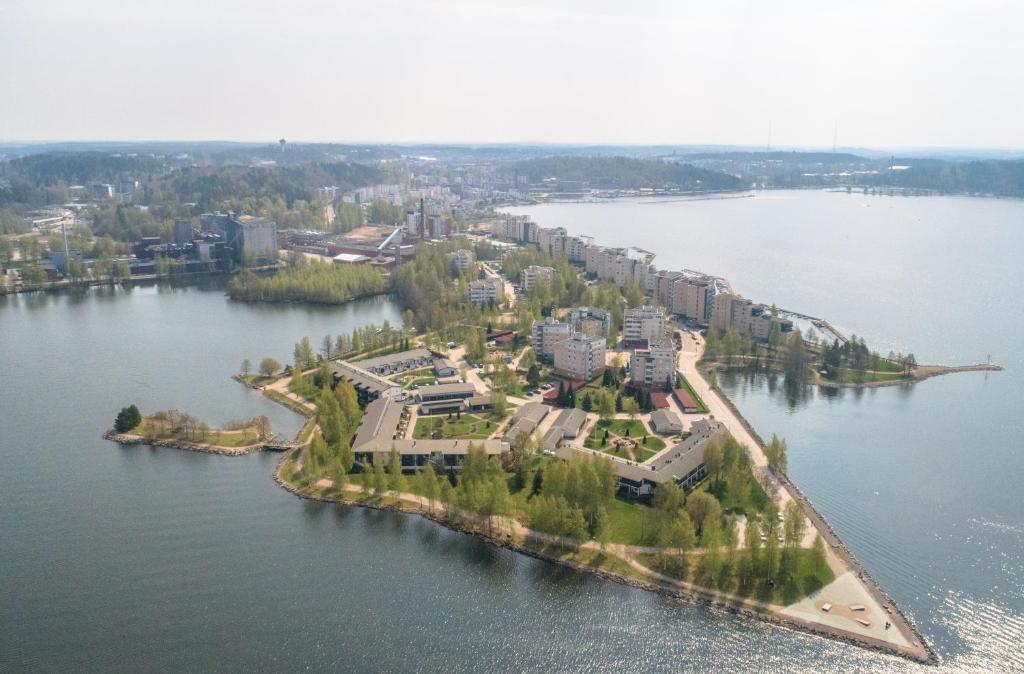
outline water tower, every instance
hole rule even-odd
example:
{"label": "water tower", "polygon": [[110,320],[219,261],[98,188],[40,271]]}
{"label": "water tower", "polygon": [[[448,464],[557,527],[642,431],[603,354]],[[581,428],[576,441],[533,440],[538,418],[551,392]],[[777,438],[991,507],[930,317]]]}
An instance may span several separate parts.
{"label": "water tower", "polygon": [[285,151],[286,139],[282,138],[279,141],[280,146],[282,154]]}

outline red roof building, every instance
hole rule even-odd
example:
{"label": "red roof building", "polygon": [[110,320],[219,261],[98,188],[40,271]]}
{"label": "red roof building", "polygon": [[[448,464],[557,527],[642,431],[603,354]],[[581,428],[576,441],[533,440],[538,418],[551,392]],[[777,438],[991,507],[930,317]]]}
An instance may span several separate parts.
{"label": "red roof building", "polygon": [[696,412],[697,408],[696,404],[690,394],[686,390],[678,388],[674,390],[674,395],[677,401],[682,408],[684,412],[689,413]]}
{"label": "red roof building", "polygon": [[652,406],[656,409],[665,409],[669,407],[667,397],[664,392],[658,391],[653,391],[650,393]]}

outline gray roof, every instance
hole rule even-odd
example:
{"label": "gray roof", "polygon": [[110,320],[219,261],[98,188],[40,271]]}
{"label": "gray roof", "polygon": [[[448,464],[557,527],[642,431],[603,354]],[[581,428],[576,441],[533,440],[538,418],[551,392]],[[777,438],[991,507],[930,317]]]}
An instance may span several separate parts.
{"label": "gray roof", "polygon": [[551,411],[550,407],[541,403],[533,402],[529,402],[519,407],[514,413],[512,417],[513,421],[516,422],[525,419],[532,421],[534,426],[538,425],[547,415]]}
{"label": "gray roof", "polygon": [[349,381],[354,385],[365,390],[378,394],[382,393],[392,388],[397,388],[396,384],[370,372],[360,367],[344,361],[332,362],[332,369],[341,377]]}
{"label": "gray roof", "polygon": [[553,424],[552,428],[557,428],[562,430],[564,434],[574,436],[578,434],[587,421],[587,413],[581,409],[574,408],[561,411]]}
{"label": "gray roof", "polygon": [[471,396],[476,394],[476,390],[473,384],[469,383],[449,383],[445,384],[438,384],[420,387],[416,392],[416,396],[421,399],[426,396],[445,395],[450,395],[454,396],[465,395]]}
{"label": "gray roof", "polygon": [[679,417],[668,409],[658,409],[652,413],[650,418],[652,426],[657,430],[665,430],[671,428],[677,428],[682,429],[683,425]]}
{"label": "gray roof", "polygon": [[367,405],[365,411],[352,443],[353,450],[358,450],[362,446],[377,440],[391,441],[395,435],[404,408],[403,404],[395,401],[387,397],[375,399]]}
{"label": "gray roof", "polygon": [[[646,481],[657,484],[673,479],[680,480],[703,463],[704,450],[709,442],[724,437],[727,432],[724,426],[719,422],[709,422],[701,420],[694,422],[694,433],[684,440],[662,454],[656,461],[641,465],[612,459],[612,465],[617,476],[635,482]],[[571,459],[576,452],[590,453],[567,445],[556,449],[556,455],[566,460]]]}
{"label": "gray roof", "polygon": [[433,359],[433,353],[424,348],[417,348],[405,351],[357,361],[358,366],[367,370],[385,367],[394,364],[403,363],[410,360]]}
{"label": "gray roof", "polygon": [[535,431],[538,425],[533,420],[524,418],[513,422],[502,438],[510,442],[523,433],[530,435]]}
{"label": "gray roof", "polygon": [[486,453],[494,455],[506,452],[509,448],[508,443],[498,440],[489,439],[483,440],[451,439],[401,439],[395,440],[382,438],[379,442],[370,444],[357,448],[356,452],[389,452],[393,447],[401,455],[428,455],[435,452],[450,455],[468,454],[470,444],[482,447]]}

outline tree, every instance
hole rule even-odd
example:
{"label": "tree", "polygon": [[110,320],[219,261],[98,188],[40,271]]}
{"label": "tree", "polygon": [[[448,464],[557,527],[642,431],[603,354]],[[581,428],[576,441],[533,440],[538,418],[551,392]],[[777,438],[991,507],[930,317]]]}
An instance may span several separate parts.
{"label": "tree", "polygon": [[303,369],[308,369],[313,367],[316,363],[316,358],[310,341],[308,336],[304,336],[295,346],[294,353],[294,360],[301,365]]}
{"label": "tree", "polygon": [[333,341],[330,333],[323,338],[321,345],[321,352],[323,356],[326,360],[330,360],[332,355]]}
{"label": "tree", "polygon": [[259,371],[263,376],[268,377],[272,376],[281,369],[281,363],[272,357],[265,357],[260,362],[259,367]]}
{"label": "tree", "polygon": [[718,520],[721,516],[721,507],[717,499],[712,495],[705,491],[696,491],[687,498],[686,505],[686,509],[696,529],[698,535],[702,534],[703,528],[706,521],[710,519]]}
{"label": "tree", "polygon": [[602,420],[606,420],[615,416],[615,402],[611,395],[606,390],[601,390],[598,394],[598,413]]}
{"label": "tree", "polygon": [[417,478],[420,484],[420,490],[423,495],[428,501],[428,511],[432,512],[434,508],[434,503],[437,499],[440,493],[440,489],[435,472],[431,463],[428,462],[426,466],[418,473]]}
{"label": "tree", "polygon": [[704,457],[705,467],[710,480],[716,483],[720,480],[724,464],[724,456],[722,447],[716,442],[707,444],[709,445],[705,448]]}
{"label": "tree", "polygon": [[686,558],[687,554],[694,546],[696,542],[696,537],[691,519],[685,511],[680,511],[676,517],[659,531],[657,541],[659,547],[663,548],[662,557],[662,563],[666,568],[671,554],[670,550],[675,551],[675,557],[681,571],[685,569]]}
{"label": "tree", "polygon": [[127,407],[122,408],[116,417],[114,424],[114,429],[119,433],[124,433],[135,428],[141,423],[142,419],[140,412],[136,405],[132,404]]}
{"label": "tree", "polygon": [[405,487],[405,481],[402,472],[401,460],[396,448],[392,447],[389,458],[388,479],[388,487],[390,491],[397,493],[402,492]]}
{"label": "tree", "polygon": [[243,376],[247,376],[251,373],[252,365],[249,359],[243,359],[241,366],[241,372]]}
{"label": "tree", "polygon": [[769,467],[777,471],[782,474],[786,474],[788,467],[787,445],[784,438],[780,438],[773,434],[771,440],[765,448],[765,452]]}
{"label": "tree", "polygon": [[806,528],[806,521],[803,510],[799,503],[793,499],[787,502],[784,512],[784,542],[787,547],[800,547]]}
{"label": "tree", "polygon": [[535,362],[529,366],[527,374],[527,381],[531,387],[535,388],[539,385],[540,381],[540,371]]}
{"label": "tree", "polygon": [[373,494],[378,497],[382,496],[387,490],[387,485],[388,481],[385,472],[383,463],[379,455],[375,455],[372,467],[372,480]]}

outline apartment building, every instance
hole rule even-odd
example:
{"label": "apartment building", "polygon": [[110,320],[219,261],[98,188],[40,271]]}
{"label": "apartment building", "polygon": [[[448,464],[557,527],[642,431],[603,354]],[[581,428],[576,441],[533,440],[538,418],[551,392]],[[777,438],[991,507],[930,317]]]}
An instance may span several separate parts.
{"label": "apartment building", "polygon": [[505,238],[524,243],[536,243],[538,240],[538,226],[525,215],[506,215],[492,224],[492,232],[496,237]]}
{"label": "apartment building", "polygon": [[647,347],[634,349],[631,355],[630,364],[630,377],[635,385],[659,389],[667,385],[674,388],[677,365],[677,351],[672,340],[664,338],[650,340]]}
{"label": "apartment building", "polygon": [[554,357],[556,344],[569,338],[573,332],[570,324],[561,322],[549,316],[546,320],[534,322],[532,329],[533,347],[538,358],[550,362]]}
{"label": "apartment building", "polygon": [[550,267],[534,265],[531,265],[522,270],[521,277],[521,285],[524,292],[529,291],[534,284],[540,280],[552,280],[554,275],[554,269]]}
{"label": "apartment building", "polygon": [[666,318],[664,310],[660,307],[646,305],[641,307],[626,309],[623,320],[623,338],[626,344],[638,344],[663,338],[666,334]]}
{"label": "apartment building", "polygon": [[475,256],[472,250],[464,249],[459,249],[449,254],[448,259],[453,268],[461,274],[471,271],[475,262]]}
{"label": "apartment building", "polygon": [[472,303],[481,305],[488,304],[498,304],[504,301],[504,283],[499,277],[490,277],[469,282],[469,298]]}
{"label": "apartment building", "polygon": [[574,331],[582,333],[592,337],[602,337],[606,338],[610,335],[612,319],[611,315],[608,311],[594,307],[583,306],[574,308],[568,313],[567,320],[572,326]]}
{"label": "apartment building", "polygon": [[554,347],[554,366],[556,371],[569,378],[584,381],[588,381],[603,372],[605,367],[606,341],[604,337],[591,337],[581,333],[576,333],[565,339],[560,340]]}

